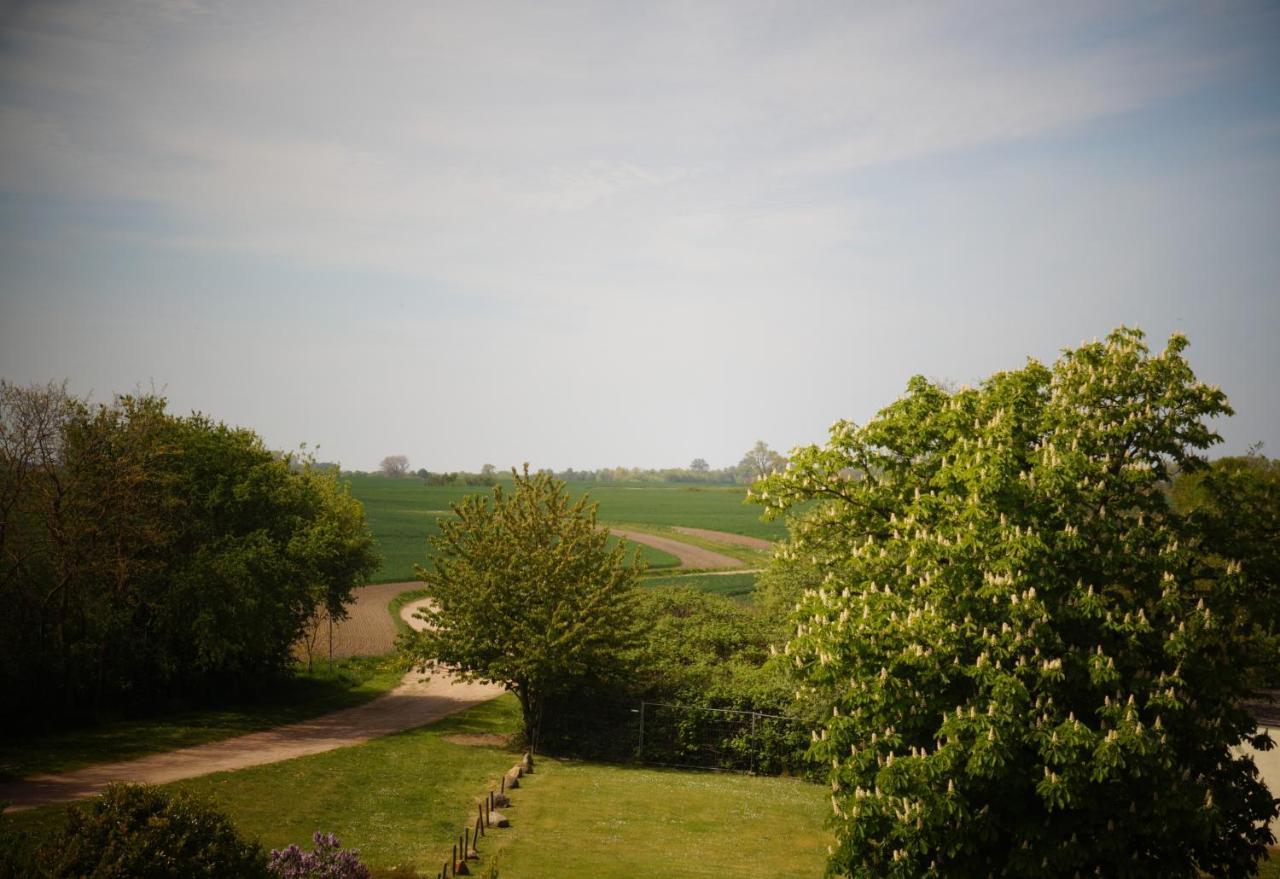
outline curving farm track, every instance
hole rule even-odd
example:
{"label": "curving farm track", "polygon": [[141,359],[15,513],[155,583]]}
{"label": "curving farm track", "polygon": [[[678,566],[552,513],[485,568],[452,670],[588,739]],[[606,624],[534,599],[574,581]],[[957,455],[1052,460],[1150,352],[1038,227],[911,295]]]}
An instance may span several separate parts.
{"label": "curving farm track", "polygon": [[[20,781],[0,783],[0,800],[9,803],[5,812],[96,796],[108,783],[123,781],[161,784],[221,771],[227,771],[319,753],[425,725],[505,693],[501,685],[462,683],[439,671],[425,676],[418,672],[408,672],[394,691],[364,704],[305,721],[237,737],[120,762],[97,765],[66,773],[37,775]],[[383,600],[380,608],[394,635],[395,629]],[[415,629],[424,625],[409,614],[404,618]]]}
{"label": "curving farm track", "polygon": [[[506,690],[498,685],[459,682],[441,671],[426,676],[410,671],[394,691],[364,704],[309,720],[237,737],[60,774],[44,774],[13,782],[0,783],[0,801],[9,803],[5,811],[63,802],[96,795],[110,782],[125,781],[160,784],[221,771],[228,771],[295,758],[361,743],[373,738],[422,726],[502,694]],[[398,630],[387,605],[398,594],[418,587],[418,582],[368,585],[358,590],[348,618],[334,626],[334,656],[385,654],[393,649]],[[675,539],[613,528],[613,532],[678,556],[682,568],[741,568],[741,561]],[[401,619],[417,630],[425,624],[413,615],[427,600],[421,599],[401,608]],[[327,627],[315,641],[315,657],[328,655]],[[692,532],[709,537],[720,532]]]}

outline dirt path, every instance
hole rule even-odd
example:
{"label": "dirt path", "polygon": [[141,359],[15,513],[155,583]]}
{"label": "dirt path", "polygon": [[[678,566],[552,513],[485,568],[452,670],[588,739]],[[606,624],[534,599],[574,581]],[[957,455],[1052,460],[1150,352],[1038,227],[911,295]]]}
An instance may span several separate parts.
{"label": "dirt path", "polygon": [[[0,783],[0,800],[11,804],[5,811],[63,802],[95,795],[110,782],[125,781],[160,784],[221,771],[234,770],[327,751],[425,725],[503,694],[502,686],[458,683],[446,674],[423,675],[410,671],[393,692],[359,706],[274,729],[126,761],[93,766],[67,773],[38,775],[16,782]],[[403,609],[402,617],[415,629],[424,623],[411,617],[419,601]],[[394,636],[395,626],[385,608],[390,595],[380,605]]]}
{"label": "dirt path", "polygon": [[767,551],[772,549],[774,544],[768,540],[731,533],[706,529],[677,526],[673,526],[673,530],[680,533],[709,540],[747,548]]}
{"label": "dirt path", "polygon": [[642,532],[608,526],[611,533],[635,542],[647,545],[677,557],[681,561],[676,569],[698,569],[739,568],[744,565],[740,560],[674,539]]}

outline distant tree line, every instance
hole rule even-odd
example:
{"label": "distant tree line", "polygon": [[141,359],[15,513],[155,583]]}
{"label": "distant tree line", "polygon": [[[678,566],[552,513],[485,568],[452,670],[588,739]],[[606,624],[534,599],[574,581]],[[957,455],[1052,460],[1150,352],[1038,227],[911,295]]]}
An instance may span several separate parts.
{"label": "distant tree line", "polygon": [[788,459],[771,449],[764,441],[757,441],[753,448],[747,451],[737,465],[713,470],[704,458],[695,458],[686,468],[663,468],[659,469],[631,468],[623,466],[593,470],[578,470],[570,468],[553,473],[555,477],[566,482],[658,482],[704,484],[749,484],[785,468]]}
{"label": "distant tree line", "polygon": [[[651,482],[720,485],[748,484],[784,469],[788,460],[762,441],[758,441],[744,455],[737,465],[712,470],[705,458],[694,458],[687,468],[645,468],[620,466],[593,470],[569,468],[558,471],[548,468],[536,471],[566,482]],[[479,472],[455,471],[434,472],[422,467],[412,472],[429,486],[445,485],[492,486],[498,482],[496,467],[486,463]],[[377,472],[387,477],[400,478],[410,475],[408,458],[403,455],[391,455],[384,458]]]}
{"label": "distant tree line", "polygon": [[0,646],[0,696],[9,711],[39,710],[55,716],[166,699],[239,692],[290,666],[290,649],[319,605],[340,617],[353,589],[376,569],[377,559],[360,504],[349,496],[333,471],[269,451],[252,431],[225,426],[199,414],[181,417],[167,413],[165,399],[150,395],[118,396],[110,405],[91,405],[56,385],[22,387],[0,381]]}
{"label": "distant tree line", "polygon": [[491,464],[485,464],[478,473],[471,473],[462,471],[434,473],[422,468],[417,471],[416,475],[421,478],[426,485],[449,485],[460,484],[470,486],[493,486],[497,483],[496,468]]}

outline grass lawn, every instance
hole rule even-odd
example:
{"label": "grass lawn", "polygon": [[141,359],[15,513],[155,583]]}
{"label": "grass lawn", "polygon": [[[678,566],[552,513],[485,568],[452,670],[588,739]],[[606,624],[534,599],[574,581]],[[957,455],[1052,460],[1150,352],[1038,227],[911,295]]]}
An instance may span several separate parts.
{"label": "grass lawn", "polygon": [[[548,879],[552,877],[723,876],[815,877],[821,874],[827,838],[823,825],[829,805],[823,788],[791,780],[623,767],[544,758],[513,796],[509,830],[493,829],[481,845],[481,877],[496,865],[503,879]],[[267,849],[307,843],[315,830],[334,831],[346,847],[358,848],[377,876],[435,876],[454,838],[472,819],[475,801],[518,757],[502,746],[457,744],[449,739],[461,733],[508,734],[519,726],[515,698],[506,696],[424,728],[317,755],[175,783],[169,788],[185,788],[213,798],[246,836],[257,838]],[[32,846],[61,826],[67,806],[53,806],[12,814],[4,818]]]}
{"label": "grass lawn", "polygon": [[502,879],[550,879],[557,876],[584,879],[628,879],[641,876],[718,877],[791,877],[809,879],[822,875],[830,838],[824,823],[830,810],[828,793],[820,786],[789,779],[592,764],[544,758],[513,796],[512,828],[501,832],[495,854],[481,862],[481,877],[494,865]]}
{"label": "grass lawn", "polygon": [[669,575],[644,578],[640,584],[645,587],[668,586],[686,586],[717,594],[735,598],[747,598],[755,592],[756,573],[735,573],[731,574],[697,574],[681,576]]}
{"label": "grass lawn", "polygon": [[[454,744],[447,739],[458,734],[508,734],[518,728],[518,704],[508,695],[427,727],[320,754],[231,772],[218,773],[165,786],[170,789],[188,789],[212,798],[232,819],[244,836],[257,839],[270,850],[295,842],[308,848],[315,830],[334,831],[346,847],[360,849],[362,858],[384,876],[400,867],[401,875],[413,875],[408,868],[433,877],[448,854],[450,842],[474,816],[475,801],[519,756],[501,747]],[[45,807],[6,815],[5,820],[31,845],[37,845],[61,826],[68,805]]]}
{"label": "grass lawn", "polygon": [[142,717],[112,719],[86,726],[0,739],[0,777],[19,778],[36,773],[66,771],[97,763],[127,759],[223,739],[319,715],[365,702],[395,687],[403,673],[392,657],[355,657],[335,661],[333,674],[329,674],[327,662],[317,662],[311,675],[300,669],[296,677],[275,686],[262,697],[221,707],[196,709]]}

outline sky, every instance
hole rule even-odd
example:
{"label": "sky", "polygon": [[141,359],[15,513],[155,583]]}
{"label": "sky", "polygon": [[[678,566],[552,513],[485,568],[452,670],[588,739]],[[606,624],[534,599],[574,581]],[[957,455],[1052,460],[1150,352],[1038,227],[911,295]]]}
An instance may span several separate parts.
{"label": "sky", "polygon": [[733,465],[758,438],[781,450],[821,440],[836,418],[864,422],[897,397],[913,374],[967,384],[1104,335],[1120,324],[1143,328],[1153,348],[1182,331],[1197,375],[1224,388],[1238,414],[1220,423],[1221,453],[1280,450],[1280,6],[1274,3],[698,3],[158,2],[100,0],[0,5],[0,376],[19,383],[57,381],[97,400],[141,388],[163,392],[175,412],[197,411],[256,430],[272,448],[319,447],[318,458],[370,470],[391,453],[434,471],[530,463],[537,467]]}

